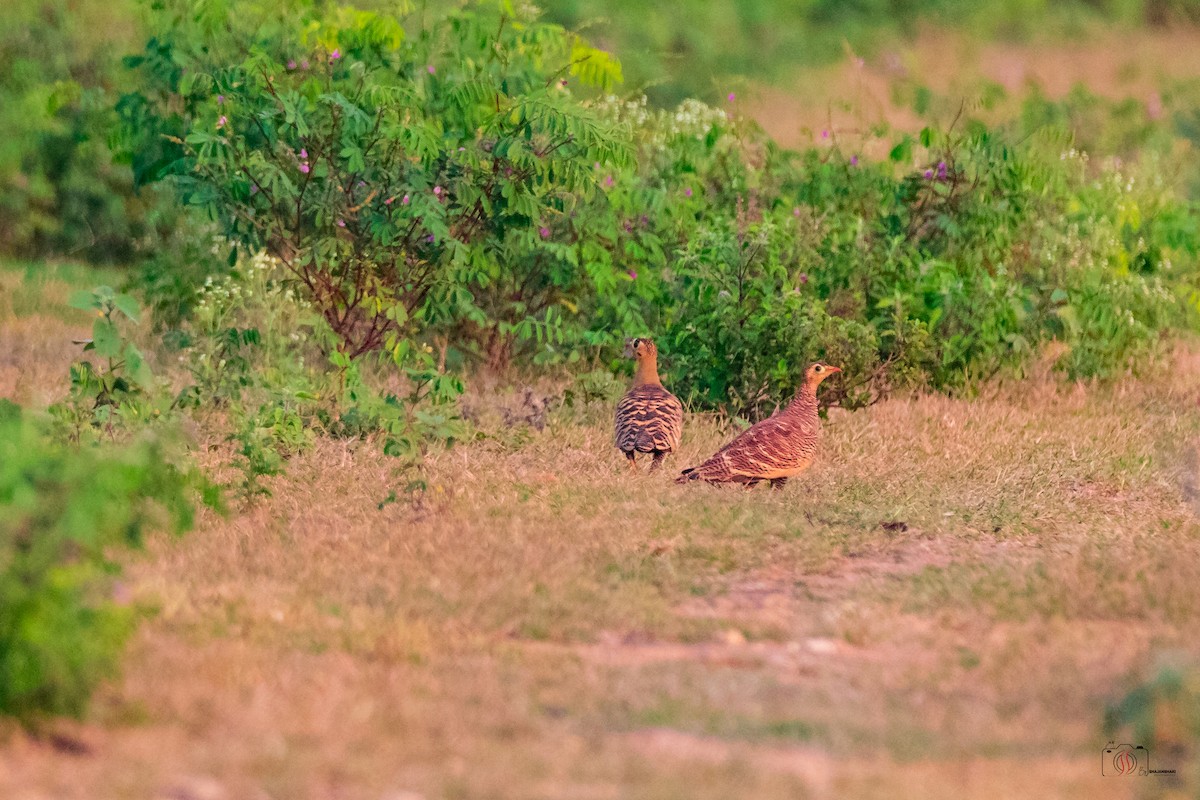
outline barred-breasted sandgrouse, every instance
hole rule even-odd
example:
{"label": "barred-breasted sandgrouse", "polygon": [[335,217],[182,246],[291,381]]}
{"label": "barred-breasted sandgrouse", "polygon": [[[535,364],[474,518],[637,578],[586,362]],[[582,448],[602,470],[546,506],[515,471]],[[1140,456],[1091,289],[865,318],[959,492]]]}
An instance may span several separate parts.
{"label": "barred-breasted sandgrouse", "polygon": [[752,426],[699,466],[685,469],[675,481],[682,483],[698,480],[714,483],[736,482],[751,486],[768,479],[774,489],[782,488],[788,479],[806,469],[812,462],[816,452],[820,433],[817,398],[817,388],[824,379],[842,369],[816,362],[806,370],[804,381],[796,396],[784,410]]}
{"label": "barred-breasted sandgrouse", "polygon": [[615,445],[625,454],[631,469],[636,469],[636,453],[653,453],[651,472],[659,467],[663,458],[678,447],[681,436],[683,409],[679,400],[662,386],[657,369],[657,348],[649,338],[633,338],[626,341],[625,357],[636,358],[636,368],[632,387],[617,404],[615,423]]}

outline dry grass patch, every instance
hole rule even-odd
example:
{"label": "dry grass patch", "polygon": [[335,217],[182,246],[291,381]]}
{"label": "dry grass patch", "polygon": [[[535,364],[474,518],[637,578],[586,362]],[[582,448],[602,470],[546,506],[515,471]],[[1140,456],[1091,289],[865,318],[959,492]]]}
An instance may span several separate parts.
{"label": "dry grass patch", "polygon": [[[551,407],[543,432],[525,424],[519,396],[504,396],[507,414],[477,397],[478,439],[430,456],[418,473],[382,456],[375,442],[320,440],[268,483],[273,493],[223,518],[211,514],[183,541],[157,541],[127,571],[128,590],[152,612],[132,647],[123,679],[101,693],[90,720],[62,729],[87,749],[74,755],[14,734],[0,750],[0,796],[18,798],[409,798],[571,798],[878,797],[900,798],[1095,797],[1112,791],[1097,775],[1103,711],[1164,651],[1196,659],[1194,586],[1200,574],[1200,523],[1197,518],[1200,358],[1183,349],[1170,373],[1106,388],[1025,382],[973,399],[895,398],[858,413],[830,413],[823,455],[812,470],[782,492],[674,485],[675,472],[712,452],[731,432],[715,419],[690,418],[683,447],[660,475],[630,475],[610,441],[611,409],[603,404]],[[214,440],[199,456],[216,464],[229,446]]]}
{"label": "dry grass patch", "polygon": [[[923,84],[946,98],[963,97],[970,110],[986,119],[1011,120],[1028,87],[1035,84],[1049,98],[1063,98],[1079,85],[1104,98],[1133,101],[1162,112],[1162,91],[1176,81],[1191,79],[1200,68],[1200,27],[1179,26],[1165,29],[1095,31],[1077,41],[983,42],[965,33],[931,29],[922,32],[912,43],[890,49],[861,63],[851,55],[838,64],[818,69],[806,69],[777,86],[762,88],[749,102],[745,112],[758,121],[777,143],[792,147],[826,144],[818,132],[828,129],[843,147],[862,146],[871,157],[885,158],[891,145],[865,135],[873,126],[883,123],[913,134],[929,122],[912,110],[911,87]],[[984,110],[979,102],[988,83],[1001,86],[1011,98]]]}
{"label": "dry grass patch", "polygon": [[85,312],[67,307],[68,296],[82,285],[116,283],[118,279],[111,273],[75,265],[34,264],[24,265],[0,263],[0,396],[23,405],[42,407],[61,398],[67,391],[69,366],[78,356],[81,348],[72,341],[90,337],[91,317]]}

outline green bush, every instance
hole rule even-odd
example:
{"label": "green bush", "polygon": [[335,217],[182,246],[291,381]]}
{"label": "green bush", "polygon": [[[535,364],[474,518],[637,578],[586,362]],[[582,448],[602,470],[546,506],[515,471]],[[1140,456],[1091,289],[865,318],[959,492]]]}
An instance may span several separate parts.
{"label": "green bush", "polygon": [[83,289],[71,295],[69,306],[95,313],[91,339],[82,342],[83,357],[70,366],[71,386],[67,398],[48,409],[59,424],[60,432],[68,439],[77,443],[103,434],[112,440],[120,433],[127,433],[134,424],[160,415],[154,404],[156,394],[153,375],[142,352],[129,338],[128,325],[139,323],[140,306],[132,296],[118,293],[105,285],[89,291]]}
{"label": "green bush", "polygon": [[829,400],[852,406],[906,385],[955,390],[1003,371],[1020,372],[1040,345],[1054,338],[1069,346],[1059,365],[1070,377],[1113,376],[1137,368],[1158,353],[1166,331],[1196,326],[1200,297],[1195,209],[1153,173],[1153,165],[1107,159],[1096,165],[1071,145],[1070,135],[1050,129],[1013,133],[967,120],[958,135],[930,130],[894,141],[888,162],[869,163],[826,137],[825,144],[797,154],[779,150],[750,124],[690,100],[674,111],[652,112],[641,102],[607,102],[605,111],[632,126],[638,146],[637,167],[614,175],[585,215],[595,232],[588,258],[629,277],[589,310],[592,328],[579,344],[612,343],[621,335],[652,331],[664,338],[671,384],[694,403],[760,416],[786,398],[807,361],[820,356],[844,364],[846,381],[832,385]]}
{"label": "green bush", "polygon": [[[154,252],[144,244],[169,236],[173,221],[155,197],[133,193],[128,167],[114,163],[106,143],[111,135],[111,98],[125,90],[129,81],[116,60],[144,30],[136,1],[11,0],[6,6],[8,24],[0,34],[0,105],[7,111],[0,123],[0,239],[8,252],[69,254],[94,260],[124,262]],[[766,0],[690,0],[652,7],[642,3],[573,0],[546,5],[547,20],[581,31],[624,56],[631,84],[649,92],[659,104],[688,97],[723,98],[734,81],[790,78],[796,68],[844,58],[847,46],[867,54],[893,39],[916,31],[927,20],[965,28],[984,38],[1058,29],[1076,34],[1088,20],[1150,25],[1198,19],[1195,4],[1184,0],[1136,0],[1132,2],[1013,3],[1003,0],[964,4],[933,0],[854,3],[821,2],[790,4]],[[398,4],[367,0],[363,7],[404,14],[400,20],[413,32],[453,11],[459,3]],[[222,4],[209,2],[169,9],[220,36]],[[271,4],[237,0],[238,17],[256,21]],[[135,163],[139,171],[160,162],[152,157]],[[1075,108],[1088,115],[1087,104]]]}
{"label": "green bush", "polygon": [[0,118],[0,240],[5,251],[25,255],[63,254],[108,262],[128,261],[135,253],[138,239],[147,234],[152,195],[135,196],[129,169],[114,162],[107,143],[115,118],[111,105],[124,77],[116,56],[130,30],[136,28],[132,2],[75,3],[64,0],[15,0],[6,4],[4,28],[0,32]]}
{"label": "green bush", "polygon": [[140,546],[146,531],[160,527],[180,533],[192,525],[192,477],[166,461],[162,448],[150,440],[115,449],[73,448],[52,442],[34,421],[24,417],[17,407],[0,401],[0,712],[30,723],[47,714],[80,715],[96,683],[112,674],[124,640],[134,621],[131,609],[113,600],[113,582],[121,549]]}
{"label": "green bush", "polygon": [[[173,406],[212,418],[212,411],[224,413],[232,424],[229,438],[237,444],[237,464],[244,477],[238,488],[248,497],[269,493],[258,478],[280,473],[287,458],[308,449],[316,433],[349,438],[379,437],[385,454],[415,460],[429,442],[451,442],[462,437],[454,403],[464,389],[461,380],[438,366],[431,347],[402,340],[393,352],[363,356],[355,360],[336,349],[339,339],[313,305],[299,294],[293,277],[279,260],[261,252],[239,259],[230,275],[209,278],[188,302],[194,309],[190,319],[170,336],[180,362],[189,372],[192,380],[178,393]],[[389,385],[391,393],[380,392],[380,385]],[[361,371],[369,371],[371,380],[365,380]]]}
{"label": "green bush", "polygon": [[[167,5],[145,54],[135,60],[139,89],[121,102],[136,174],[145,179],[164,177],[215,219],[237,249],[264,247],[333,336],[343,383],[354,359],[382,349],[399,369],[431,377],[422,386],[448,385],[440,365],[472,358],[491,367],[605,359],[625,335],[658,335],[671,385],[693,404],[759,417],[787,398],[808,360],[825,357],[846,367],[825,397],[851,407],[911,386],[956,391],[1000,373],[1018,374],[1050,339],[1068,345],[1057,365],[1071,377],[1114,376],[1140,367],[1160,350],[1165,333],[1196,324],[1200,243],[1194,207],[1154,175],[1157,164],[1085,157],[1074,145],[1069,121],[1104,116],[1078,96],[1059,107],[1034,97],[1014,126],[989,127],[971,118],[889,140],[890,158],[871,163],[824,132],[818,145],[797,153],[781,150],[745,119],[691,99],[670,110],[592,93],[620,77],[614,61],[561,29],[512,12],[457,11],[410,36],[395,17],[301,3],[232,17],[225,4],[205,2],[191,15]],[[253,343],[246,325],[215,340],[214,363],[234,364]],[[1150,142],[1136,121],[1116,117],[1114,143]],[[426,354],[432,341],[440,347],[438,370]]]}
{"label": "green bush", "polygon": [[600,123],[564,86],[570,82],[607,85],[620,76],[612,59],[553,25],[458,12],[411,38],[393,17],[346,10],[323,15],[305,2],[269,13],[208,3],[196,18],[169,6],[145,54],[130,61],[138,69],[141,91],[122,100],[136,175],[148,181],[168,176],[186,201],[206,209],[231,241],[242,247],[264,248],[284,264],[352,358],[381,348],[394,352],[418,324],[473,324],[492,335],[533,334],[529,315],[548,310],[547,301],[510,292],[509,275],[528,285],[550,282],[568,295],[590,277],[552,230],[595,180],[593,163],[623,162],[622,133]]}

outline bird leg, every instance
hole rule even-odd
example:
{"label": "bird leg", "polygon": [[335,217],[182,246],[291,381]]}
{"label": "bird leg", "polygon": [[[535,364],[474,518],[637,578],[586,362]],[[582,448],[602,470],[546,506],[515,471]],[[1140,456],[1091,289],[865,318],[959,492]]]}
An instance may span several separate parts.
{"label": "bird leg", "polygon": [[770,480],[770,484],[772,489],[777,490],[781,490],[788,481],[788,477],[781,477],[779,478],[775,478]]}
{"label": "bird leg", "polygon": [[659,469],[666,454],[666,451],[656,450],[653,454],[653,459],[649,471],[653,472]]}
{"label": "bird leg", "polygon": [[635,472],[637,471],[636,462],[636,455],[635,451],[629,451],[625,453],[630,471]]}

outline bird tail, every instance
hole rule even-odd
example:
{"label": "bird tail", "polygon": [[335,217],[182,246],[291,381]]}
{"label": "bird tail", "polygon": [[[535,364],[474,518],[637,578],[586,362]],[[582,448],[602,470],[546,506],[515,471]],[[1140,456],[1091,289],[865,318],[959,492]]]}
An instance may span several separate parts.
{"label": "bird tail", "polygon": [[700,479],[701,475],[697,467],[691,467],[683,470],[681,473],[675,480],[676,483],[682,484]]}

